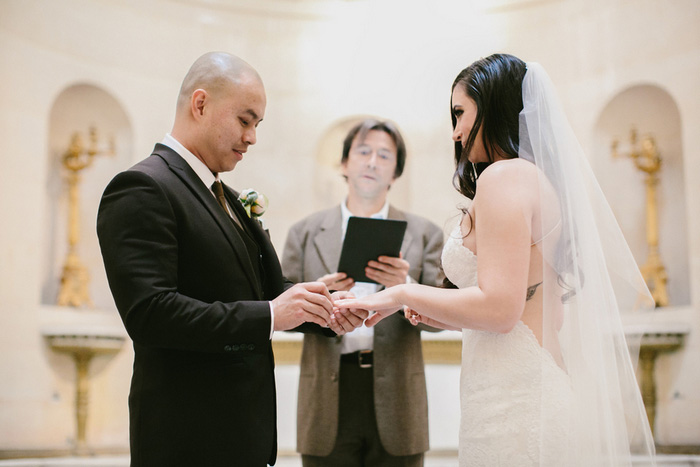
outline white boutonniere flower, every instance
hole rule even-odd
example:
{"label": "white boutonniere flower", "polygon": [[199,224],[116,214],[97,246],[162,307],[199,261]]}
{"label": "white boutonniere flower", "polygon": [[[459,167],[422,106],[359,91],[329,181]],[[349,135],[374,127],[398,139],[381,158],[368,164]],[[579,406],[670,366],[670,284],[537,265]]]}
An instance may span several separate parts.
{"label": "white boutonniere flower", "polygon": [[253,189],[246,189],[241,192],[238,199],[240,201],[249,217],[258,221],[262,226],[263,224],[261,217],[265,212],[268,206],[268,200],[266,196],[261,193],[259,193]]}

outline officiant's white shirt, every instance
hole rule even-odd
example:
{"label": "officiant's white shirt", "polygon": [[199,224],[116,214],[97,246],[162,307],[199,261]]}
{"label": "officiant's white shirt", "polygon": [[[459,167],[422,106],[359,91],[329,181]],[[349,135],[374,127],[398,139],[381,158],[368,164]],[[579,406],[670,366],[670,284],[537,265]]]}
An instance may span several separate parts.
{"label": "officiant's white shirt", "polygon": [[[373,328],[368,328],[363,325],[344,335],[341,342],[341,354],[350,353],[361,350],[373,350]],[[374,283],[360,282],[356,282],[350,291],[358,298],[366,296],[376,292],[380,289],[380,285]],[[342,226],[341,243],[344,239],[349,218],[354,216],[347,207],[346,201],[341,202]],[[387,200],[380,211],[368,217],[372,218],[385,220],[388,216],[389,204]]]}

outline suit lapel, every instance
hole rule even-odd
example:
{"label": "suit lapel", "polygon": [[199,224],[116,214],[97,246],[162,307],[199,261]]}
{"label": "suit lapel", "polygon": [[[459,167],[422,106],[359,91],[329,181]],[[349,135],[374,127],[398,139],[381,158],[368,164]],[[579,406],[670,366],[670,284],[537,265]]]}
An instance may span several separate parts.
{"label": "suit lapel", "polygon": [[[262,230],[259,223],[249,217],[238,198],[238,193],[223,183],[224,192],[229,205],[235,212],[242,225],[242,235],[247,235],[250,240],[257,245],[260,250],[261,256],[263,252],[263,246],[267,239],[263,238],[266,234]],[[263,276],[257,278],[256,285],[256,291],[258,292],[259,298],[263,297],[262,285],[264,281],[265,272],[263,264],[260,264],[260,268],[259,273]],[[250,272],[256,271],[252,266],[250,255],[247,254],[248,262],[251,266]],[[253,259],[257,260],[258,258]]]}
{"label": "suit lapel", "polygon": [[342,216],[340,206],[336,209],[331,210],[322,222],[319,231],[313,239],[315,247],[327,273],[332,273],[337,271],[339,261],[342,247]]}
{"label": "suit lapel", "polygon": [[262,298],[273,298],[283,292],[285,285],[280,263],[275,250],[268,233],[257,220],[250,218],[247,214],[243,206],[238,200],[239,193],[224,184],[224,189],[230,204],[237,212],[240,220],[244,224],[252,238],[259,248],[261,257],[261,282],[264,287],[260,292]]}
{"label": "suit lapel", "polygon": [[186,162],[176,153],[166,146],[157,145],[154,153],[164,159],[170,168],[183,182],[190,191],[210,213],[228,241],[241,265],[245,271],[251,271],[246,276],[254,290],[261,296],[260,286],[252,275],[253,267],[244,242],[234,227],[230,218],[223,210],[209,190]]}

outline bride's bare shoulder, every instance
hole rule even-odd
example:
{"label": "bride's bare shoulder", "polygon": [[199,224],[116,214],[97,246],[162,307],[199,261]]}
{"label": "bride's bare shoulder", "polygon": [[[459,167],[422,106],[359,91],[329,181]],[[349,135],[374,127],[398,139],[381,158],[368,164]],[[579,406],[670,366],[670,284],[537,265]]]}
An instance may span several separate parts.
{"label": "bride's bare shoulder", "polygon": [[502,184],[503,183],[511,184],[515,183],[519,185],[524,182],[526,184],[537,180],[537,169],[535,165],[526,160],[518,158],[502,160],[490,164],[480,175],[478,183],[482,185]]}
{"label": "bride's bare shoulder", "polygon": [[488,166],[480,175],[477,182],[477,187],[474,202],[482,206],[490,206],[503,212],[511,210],[523,210],[531,212],[536,203],[538,191],[538,181],[537,168],[530,162],[520,159],[510,159],[495,162]]}

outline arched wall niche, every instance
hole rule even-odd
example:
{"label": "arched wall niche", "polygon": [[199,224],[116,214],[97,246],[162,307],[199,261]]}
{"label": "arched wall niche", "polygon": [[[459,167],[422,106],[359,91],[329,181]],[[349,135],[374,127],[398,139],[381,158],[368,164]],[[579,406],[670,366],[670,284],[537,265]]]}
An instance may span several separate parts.
{"label": "arched wall niche", "polygon": [[[319,141],[314,167],[314,189],[315,209],[318,210],[339,204],[344,200],[347,193],[347,185],[341,173],[340,162],[342,156],[343,142],[349,131],[357,124],[366,119],[387,120],[373,115],[353,115],[335,122],[327,129]],[[392,121],[402,135],[407,148],[407,162],[401,177],[392,184],[388,197],[390,202],[401,209],[409,209],[410,189],[408,173],[410,169],[410,160],[411,154],[410,143],[405,132]]]}
{"label": "arched wall niche", "polygon": [[75,83],[63,89],[56,97],[50,110],[47,164],[47,176],[44,187],[46,195],[45,232],[42,278],[41,303],[45,305],[56,305],[60,286],[62,271],[68,249],[68,171],[62,165],[63,156],[69,148],[73,135],[77,132],[86,146],[89,142],[89,130],[94,127],[97,132],[98,148],[106,152],[94,157],[91,165],[80,172],[79,193],[79,240],[77,251],[80,258],[87,269],[90,277],[89,293],[95,309],[110,309],[114,307],[106,279],[96,234],[96,217],[101,195],[104,189],[114,175],[130,165],[133,146],[133,136],[130,121],[122,105],[113,95],[98,85],[90,83]]}
{"label": "arched wall niche", "polygon": [[[592,158],[591,163],[598,179],[635,257],[640,266],[646,262],[648,251],[646,235],[646,201],[645,174],[635,167],[633,161],[627,156],[632,148],[631,139],[632,127],[636,130],[638,136],[636,150],[640,149],[641,138],[648,135],[654,138],[662,161],[656,193],[659,233],[659,251],[668,276],[669,306],[681,306],[690,304],[690,285],[688,255],[688,240],[686,216],[686,191],[684,186],[681,123],[681,116],[673,97],[665,90],[654,84],[636,84],[619,92],[609,100],[601,112],[594,129]],[[612,143],[619,140],[618,151],[621,157],[612,158]]]}

